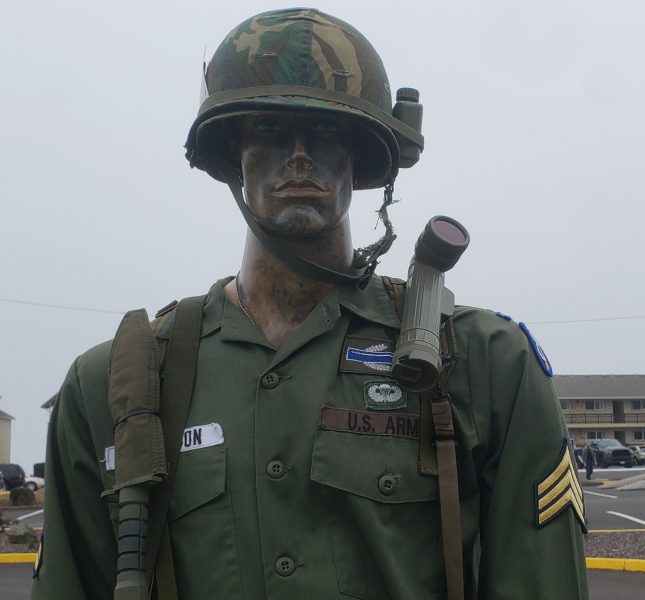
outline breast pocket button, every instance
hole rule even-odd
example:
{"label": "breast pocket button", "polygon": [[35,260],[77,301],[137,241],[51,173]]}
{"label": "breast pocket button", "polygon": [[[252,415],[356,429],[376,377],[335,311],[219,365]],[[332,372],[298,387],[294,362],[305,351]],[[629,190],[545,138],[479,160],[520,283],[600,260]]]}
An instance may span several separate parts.
{"label": "breast pocket button", "polygon": [[380,477],[378,481],[378,485],[379,491],[383,494],[388,496],[393,494],[396,489],[398,484],[397,479],[394,475],[390,474],[385,474]]}

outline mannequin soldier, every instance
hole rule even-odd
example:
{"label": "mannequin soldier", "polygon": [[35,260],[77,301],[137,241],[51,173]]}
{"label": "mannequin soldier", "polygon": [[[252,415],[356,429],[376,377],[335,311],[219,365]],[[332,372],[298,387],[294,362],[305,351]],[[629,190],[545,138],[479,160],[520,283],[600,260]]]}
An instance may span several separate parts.
{"label": "mannequin soldier", "polygon": [[[249,600],[264,598],[328,600],[352,597],[374,600],[449,598],[442,548],[442,527],[437,466],[420,470],[419,448],[424,434],[420,394],[406,391],[392,375],[392,354],[401,323],[390,281],[372,274],[377,259],[392,243],[391,231],[368,249],[353,252],[348,214],[353,189],[384,188],[387,205],[399,166],[411,166],[424,142],[413,126],[393,116],[388,82],[378,55],[362,35],[346,23],[314,10],[296,9],[264,13],[241,24],[223,41],[205,73],[205,98],[187,143],[190,164],[229,184],[249,226],[240,273],[216,282],[201,307],[195,375],[175,471],[169,467],[172,493],[163,516],[172,560],[156,570],[154,589],[159,598]],[[546,358],[524,327],[490,311],[459,307],[454,316],[450,333],[453,368],[446,382],[451,397],[457,452],[464,598],[571,600],[588,598],[583,548],[584,508]],[[114,532],[121,529],[118,494],[121,422],[110,414],[116,341],[93,348],[76,361],[63,385],[52,415],[48,446],[45,528],[32,599],[111,599],[122,564]],[[180,318],[174,304],[161,311],[153,326],[158,344],[172,346]],[[170,355],[163,376],[161,418],[166,437],[163,396],[170,379]],[[140,409],[125,416],[133,422],[152,411]]]}

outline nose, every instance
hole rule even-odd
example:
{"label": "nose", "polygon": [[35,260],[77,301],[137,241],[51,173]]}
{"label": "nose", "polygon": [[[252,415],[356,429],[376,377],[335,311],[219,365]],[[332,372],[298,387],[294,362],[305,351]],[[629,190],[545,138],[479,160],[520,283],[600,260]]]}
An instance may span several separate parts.
{"label": "nose", "polygon": [[290,156],[287,159],[285,163],[286,167],[294,171],[296,176],[305,177],[312,168],[314,164],[309,152],[306,137],[302,131],[296,130],[293,134],[293,142]]}

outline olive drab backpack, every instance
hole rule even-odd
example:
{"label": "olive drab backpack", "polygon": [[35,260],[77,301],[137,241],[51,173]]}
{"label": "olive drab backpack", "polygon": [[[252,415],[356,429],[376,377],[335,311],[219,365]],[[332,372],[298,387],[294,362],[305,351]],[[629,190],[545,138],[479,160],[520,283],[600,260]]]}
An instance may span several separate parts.
{"label": "olive drab backpack", "polygon": [[[116,479],[115,491],[119,491],[119,514],[116,600],[179,600],[167,521],[167,515],[181,443],[192,395],[200,337],[202,311],[205,297],[200,296],[173,303],[160,311],[151,326],[144,311],[132,311],[125,316],[115,338],[110,363],[109,404],[115,425]],[[463,600],[462,540],[454,432],[448,382],[458,356],[452,317],[443,321],[441,332],[441,351],[444,364],[440,379],[434,388],[421,396],[419,472],[428,475],[438,474],[443,548],[448,595],[448,600]],[[402,314],[405,292],[405,281],[383,277],[383,283],[400,319]],[[133,436],[126,430],[142,419],[159,420],[150,430],[161,433],[161,439],[140,438],[141,428],[137,430],[139,441],[132,444]],[[155,338],[153,331],[159,329],[171,311],[176,314],[169,342]],[[132,367],[133,360],[144,364],[139,376],[144,384],[134,387],[128,379],[137,376]],[[146,341],[138,343],[139,354],[133,357],[130,348],[137,337]],[[165,456],[162,468],[151,466],[160,456]],[[140,495],[141,481],[145,481],[144,498]],[[122,390],[127,387],[138,392],[139,396]],[[151,373],[156,373],[157,388],[152,380]],[[119,464],[129,472],[119,474]],[[148,459],[142,461],[142,453],[147,453]]]}

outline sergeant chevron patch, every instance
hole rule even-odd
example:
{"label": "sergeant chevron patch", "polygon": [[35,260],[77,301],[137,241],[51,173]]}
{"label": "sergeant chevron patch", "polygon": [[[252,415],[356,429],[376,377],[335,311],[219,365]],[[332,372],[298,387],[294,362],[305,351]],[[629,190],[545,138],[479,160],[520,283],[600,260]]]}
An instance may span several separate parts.
{"label": "sergeant chevron patch", "polygon": [[583,496],[581,488],[577,478],[577,473],[572,462],[566,437],[564,437],[562,447],[557,462],[545,477],[535,483],[535,527],[539,529],[554,519],[568,507],[572,508],[584,532],[586,531]]}

